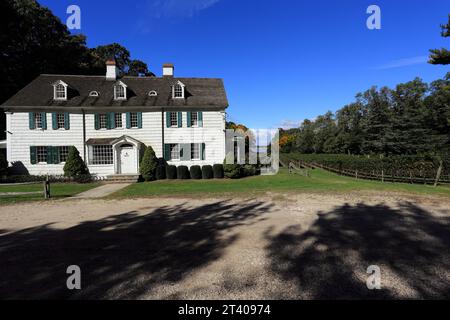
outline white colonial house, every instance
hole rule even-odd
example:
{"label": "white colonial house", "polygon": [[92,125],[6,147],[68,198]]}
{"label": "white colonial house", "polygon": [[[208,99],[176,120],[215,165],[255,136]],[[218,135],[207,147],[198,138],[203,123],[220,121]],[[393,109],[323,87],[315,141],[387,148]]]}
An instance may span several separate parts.
{"label": "white colonial house", "polygon": [[175,78],[173,64],[164,64],[162,77],[119,77],[115,62],[109,59],[106,64],[106,76],[54,75],[43,74],[39,76],[2,105],[6,113],[7,129],[6,151],[8,163],[17,174],[28,173],[34,175],[63,175],[63,168],[68,152],[69,146],[75,146],[88,166],[90,173],[102,178],[117,175],[135,175],[139,173],[139,165],[145,146],[152,146],[157,156],[165,158],[169,164],[189,166],[222,163],[225,156],[225,113],[228,103],[222,79],[204,78]]}

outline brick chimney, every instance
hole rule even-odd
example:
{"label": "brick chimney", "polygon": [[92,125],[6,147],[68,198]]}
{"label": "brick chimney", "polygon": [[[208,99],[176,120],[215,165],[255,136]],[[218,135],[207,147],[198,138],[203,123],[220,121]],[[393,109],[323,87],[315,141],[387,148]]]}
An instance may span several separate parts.
{"label": "brick chimney", "polygon": [[106,79],[109,80],[116,80],[118,75],[118,69],[116,66],[116,64],[115,59],[111,58],[113,59],[108,59],[106,62]]}
{"label": "brick chimney", "polygon": [[166,63],[164,64],[163,65],[163,77],[173,77],[174,75],[174,65],[170,63]]}

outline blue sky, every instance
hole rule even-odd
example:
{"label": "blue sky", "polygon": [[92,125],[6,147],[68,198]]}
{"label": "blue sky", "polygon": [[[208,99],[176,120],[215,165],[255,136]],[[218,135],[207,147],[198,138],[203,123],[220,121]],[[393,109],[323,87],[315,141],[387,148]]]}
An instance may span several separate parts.
{"label": "blue sky", "polygon": [[[163,62],[174,62],[176,77],[219,77],[224,79],[230,105],[228,112],[230,120],[255,128],[267,128],[296,125],[306,118],[313,118],[330,110],[334,111],[353,100],[356,93],[367,89],[374,85],[391,87],[419,76],[427,82],[443,77],[450,68],[446,66],[434,66],[426,63],[429,48],[449,47],[449,38],[441,38],[439,24],[446,22],[450,9],[450,2],[446,0],[208,0],[144,0],[140,1],[38,0],[42,5],[49,7],[63,21],[67,20],[66,8],[72,4],[80,5],[82,16],[81,32],[87,36],[89,46],[119,42],[130,50],[133,58],[144,60],[155,74],[160,75]],[[381,30],[370,30],[366,28],[367,6],[375,4],[381,8]]]}

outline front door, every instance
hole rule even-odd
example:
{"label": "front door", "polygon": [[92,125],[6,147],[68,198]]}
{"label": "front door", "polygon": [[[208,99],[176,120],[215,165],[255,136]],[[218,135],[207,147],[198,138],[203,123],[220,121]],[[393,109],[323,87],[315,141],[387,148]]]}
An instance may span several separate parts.
{"label": "front door", "polygon": [[126,145],[128,146],[122,146],[120,149],[120,173],[123,174],[136,174],[136,161],[134,147]]}

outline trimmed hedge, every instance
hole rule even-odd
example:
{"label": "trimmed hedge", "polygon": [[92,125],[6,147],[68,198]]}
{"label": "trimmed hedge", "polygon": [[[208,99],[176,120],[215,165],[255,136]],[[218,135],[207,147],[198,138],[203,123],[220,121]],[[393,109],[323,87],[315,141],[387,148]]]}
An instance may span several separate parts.
{"label": "trimmed hedge", "polygon": [[247,164],[242,167],[242,175],[245,177],[249,176],[253,176],[257,174],[257,171],[256,166]]}
{"label": "trimmed hedge", "polygon": [[202,179],[202,171],[199,165],[194,165],[190,167],[190,178],[193,179]]}
{"label": "trimmed hedge", "polygon": [[174,165],[169,165],[167,166],[166,167],[166,178],[169,179],[174,180],[172,179],[177,179],[177,167]]}
{"label": "trimmed hedge", "polygon": [[181,165],[177,167],[177,179],[190,179],[190,175],[188,167],[184,165]]}
{"label": "trimmed hedge", "polygon": [[162,158],[158,158],[158,165],[156,169],[155,175],[157,180],[162,180],[166,179],[166,170],[167,162]]}
{"label": "trimmed hedge", "polygon": [[7,162],[5,157],[2,152],[1,154],[0,152],[0,176],[3,176],[7,174],[8,162]]}
{"label": "trimmed hedge", "polygon": [[203,167],[202,165],[201,171],[202,175],[202,179],[212,179],[213,177],[213,167],[210,165],[204,165]]}
{"label": "trimmed hedge", "polygon": [[216,179],[220,179],[224,178],[224,169],[222,164],[214,164],[213,167],[213,177]]}

